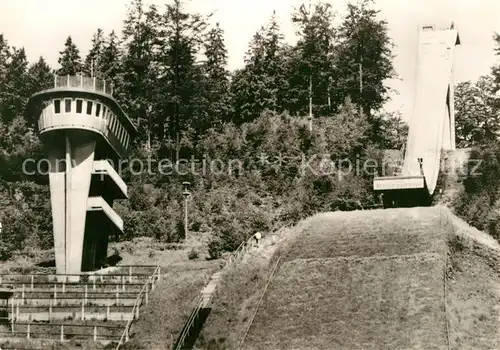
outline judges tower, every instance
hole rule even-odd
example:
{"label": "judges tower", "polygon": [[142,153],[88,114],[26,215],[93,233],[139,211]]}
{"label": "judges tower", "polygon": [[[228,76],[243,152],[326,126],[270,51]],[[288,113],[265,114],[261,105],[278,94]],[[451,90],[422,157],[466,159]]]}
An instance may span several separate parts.
{"label": "judges tower", "polygon": [[29,100],[27,112],[32,116],[37,116],[39,136],[44,146],[49,165],[49,176],[55,250],[56,270],[58,274],[78,274],[83,271],[91,271],[101,268],[107,256],[108,237],[123,232],[123,221],[112,208],[113,199],[127,199],[127,186],[112,165],[127,156],[133,138],[138,131],[113,97],[112,85],[101,79],[79,76],[55,76],[54,88],[35,93]]}

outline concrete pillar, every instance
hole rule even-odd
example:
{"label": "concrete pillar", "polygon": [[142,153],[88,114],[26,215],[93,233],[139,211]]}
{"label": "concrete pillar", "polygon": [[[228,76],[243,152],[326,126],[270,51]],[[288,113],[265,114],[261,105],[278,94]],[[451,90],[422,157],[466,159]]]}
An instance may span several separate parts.
{"label": "concrete pillar", "polygon": [[65,169],[63,159],[64,161],[64,152],[65,150],[57,145],[54,145],[47,150],[49,165],[49,177],[53,226],[54,245],[55,249],[56,271],[57,274],[62,274],[66,273],[65,233],[66,229],[65,206],[66,201],[65,196]]}
{"label": "concrete pillar", "polygon": [[85,141],[84,137],[80,138],[74,136],[71,141],[71,157],[74,162],[74,167],[70,168],[71,177],[69,210],[69,220],[66,249],[66,273],[73,274],[79,274],[81,271],[85,226],[87,209],[87,201],[89,194],[92,170],[94,161],[95,141]]}
{"label": "concrete pillar", "polygon": [[[59,140],[48,143],[48,157],[50,165],[49,175],[55,248],[56,270],[57,274],[77,274],[81,272],[83,245],[87,207],[96,142],[88,133],[79,131],[66,131],[64,137],[64,147]],[[78,276],[71,276],[71,280],[78,280]]]}

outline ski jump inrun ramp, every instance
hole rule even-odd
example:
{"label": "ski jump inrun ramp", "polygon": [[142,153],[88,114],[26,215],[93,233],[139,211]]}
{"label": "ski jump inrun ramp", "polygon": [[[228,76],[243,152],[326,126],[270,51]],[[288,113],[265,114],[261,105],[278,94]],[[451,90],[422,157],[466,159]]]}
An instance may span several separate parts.
{"label": "ski jump inrun ramp", "polygon": [[409,131],[407,143],[405,149],[403,168],[400,176],[376,177],[374,181],[374,191],[388,191],[415,190],[426,191],[431,196],[435,191],[440,165],[441,149],[455,150],[454,86],[454,61],[455,47],[460,44],[459,35],[453,24],[443,29],[438,29],[433,26],[426,26],[419,28],[418,53],[416,71],[416,82],[413,109],[409,125]]}

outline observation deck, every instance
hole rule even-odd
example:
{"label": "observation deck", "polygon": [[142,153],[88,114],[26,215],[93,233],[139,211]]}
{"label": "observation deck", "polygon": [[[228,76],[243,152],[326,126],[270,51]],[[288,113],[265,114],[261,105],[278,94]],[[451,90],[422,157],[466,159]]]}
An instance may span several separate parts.
{"label": "observation deck", "polygon": [[135,126],[113,97],[113,85],[105,80],[93,77],[75,76],[54,76],[54,88],[41,91],[33,95],[28,103],[27,112],[31,115],[39,115],[38,126],[40,135],[44,139],[51,131],[70,129],[77,129],[90,131],[99,134],[109,147],[120,159],[127,156],[133,137],[138,133]]}

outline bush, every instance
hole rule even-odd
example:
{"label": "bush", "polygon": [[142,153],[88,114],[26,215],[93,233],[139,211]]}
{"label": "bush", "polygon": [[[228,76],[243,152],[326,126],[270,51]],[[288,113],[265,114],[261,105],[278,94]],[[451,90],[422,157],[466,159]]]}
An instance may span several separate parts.
{"label": "bush", "polygon": [[4,242],[0,242],[0,261],[4,261],[8,260],[12,257],[13,253],[13,247]]}
{"label": "bush", "polygon": [[[184,239],[182,181],[191,181],[189,203],[189,230],[209,237],[209,255],[215,259],[225,252],[233,251],[245,240],[257,231],[265,232],[288,223],[297,221],[318,211],[359,209],[363,205],[373,202],[371,187],[371,177],[364,174],[349,174],[339,178],[336,173],[328,175],[312,174],[303,169],[303,158],[318,157],[312,166],[318,166],[322,158],[334,163],[348,157],[352,161],[378,157],[376,147],[371,146],[367,135],[370,125],[365,117],[348,100],[337,115],[316,118],[313,132],[309,131],[304,120],[286,115],[278,115],[268,111],[259,118],[239,126],[228,123],[217,129],[210,129],[196,142],[182,142],[183,157],[207,155],[209,160],[217,159],[228,165],[233,163],[232,174],[227,167],[222,174],[200,171],[203,164],[198,163],[197,173],[145,174],[131,177],[131,172],[125,172],[123,179],[129,183],[130,200],[116,202],[114,207],[124,221],[124,234],[111,239],[130,241],[137,237],[148,237],[164,243],[176,243]],[[8,246],[22,246],[26,241],[49,249],[53,244],[48,186],[19,181],[0,189],[0,204],[7,209],[2,213],[5,234],[0,241]],[[140,147],[133,150],[131,156],[146,161],[148,157],[159,159],[171,156],[171,145],[155,143],[150,151]],[[236,167],[231,160],[239,160],[242,166],[235,171]],[[180,170],[189,170],[189,165]]]}
{"label": "bush", "polygon": [[199,255],[199,254],[194,248],[192,249],[191,250],[188,255],[188,259],[191,260],[198,259]]}
{"label": "bush", "polygon": [[[490,143],[472,149],[470,156],[471,162],[468,163],[467,175],[464,181],[464,187],[454,204],[454,208],[458,216],[462,217],[465,221],[478,229],[486,231],[491,235],[498,240],[500,239],[500,215],[498,214],[500,209],[500,183],[497,181],[500,176],[500,144],[494,143]],[[476,169],[477,161],[480,161],[479,168]]]}
{"label": "bush", "polygon": [[247,238],[245,230],[242,223],[238,222],[236,219],[224,218],[219,219],[221,220],[217,220],[219,223],[219,229],[212,238],[208,245],[208,251],[210,258],[216,259],[220,257],[223,252],[232,251],[236,250],[241,243]]}

